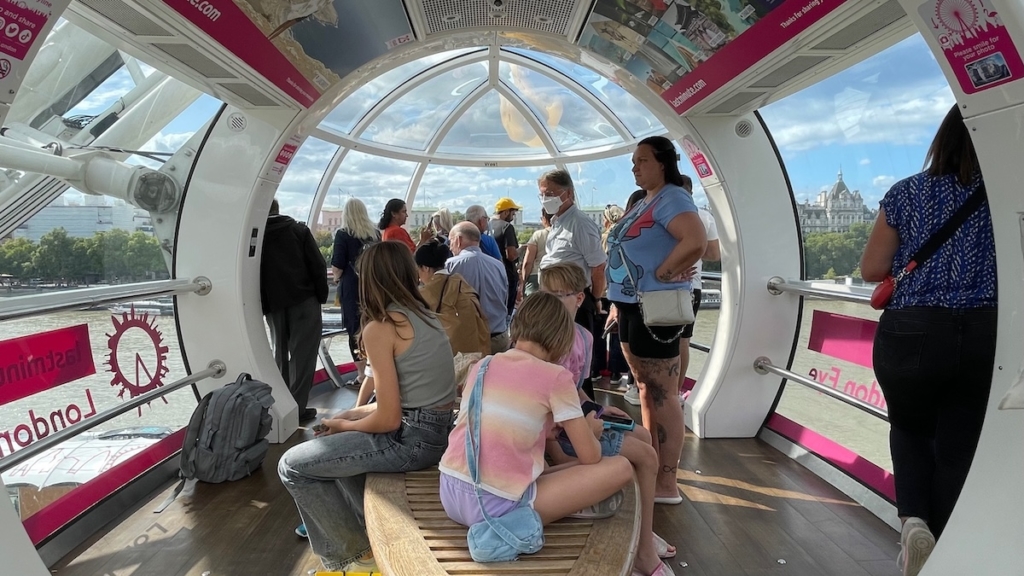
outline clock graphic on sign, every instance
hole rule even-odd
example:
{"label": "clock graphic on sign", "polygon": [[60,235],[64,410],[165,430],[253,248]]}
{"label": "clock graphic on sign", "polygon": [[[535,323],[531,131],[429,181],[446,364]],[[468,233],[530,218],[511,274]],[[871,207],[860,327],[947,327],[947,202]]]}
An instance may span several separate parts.
{"label": "clock graphic on sign", "polygon": [[[163,344],[162,335],[156,325],[155,319],[150,319],[148,313],[137,314],[133,304],[128,312],[122,313],[120,319],[114,314],[111,318],[114,328],[113,334],[107,334],[110,353],[108,358],[109,372],[114,373],[110,383],[114,387],[121,386],[118,397],[123,399],[126,392],[133,398],[162,386],[164,377],[169,371],[167,364],[167,355],[169,348]],[[160,398],[166,403],[166,398]]]}

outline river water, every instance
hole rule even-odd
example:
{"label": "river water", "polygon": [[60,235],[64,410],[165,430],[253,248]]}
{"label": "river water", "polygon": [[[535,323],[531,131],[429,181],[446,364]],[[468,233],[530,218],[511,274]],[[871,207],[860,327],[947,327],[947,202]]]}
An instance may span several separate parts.
{"label": "river water", "polygon": [[[37,395],[0,406],[0,456],[20,447],[17,441],[34,441],[36,435],[64,422],[112,407],[129,398],[135,386],[145,387],[159,373],[164,384],[186,376],[172,316],[149,317],[128,325],[117,343],[116,364],[121,367],[122,378],[117,382],[110,363],[110,335],[115,334],[115,322],[123,324],[123,316],[105,311],[72,311],[0,323],[0,341],[81,324],[88,325],[96,373]],[[780,402],[778,412],[836,441],[876,464],[891,471],[887,442],[888,426],[885,422],[797,384],[789,384]],[[873,378],[872,371],[807,350],[813,309],[877,320],[878,312],[859,304],[825,301],[808,301],[793,370],[807,375],[812,369],[834,375],[840,389],[851,381],[869,391]],[[174,429],[186,425],[197,402],[192,391],[187,387],[136,411],[132,411],[97,427],[96,432],[139,426],[164,426]],[[700,310],[692,342],[712,344],[718,320],[718,310]],[[345,336],[332,339],[331,350],[334,360],[339,364],[351,361]],[[707,355],[693,350],[687,375],[697,379]],[[166,349],[164,354],[159,353],[152,342],[155,336]],[[15,430],[21,423],[27,425],[16,435]],[[9,432],[12,440],[8,442],[5,432]],[[26,427],[31,428],[31,438],[27,434]]]}

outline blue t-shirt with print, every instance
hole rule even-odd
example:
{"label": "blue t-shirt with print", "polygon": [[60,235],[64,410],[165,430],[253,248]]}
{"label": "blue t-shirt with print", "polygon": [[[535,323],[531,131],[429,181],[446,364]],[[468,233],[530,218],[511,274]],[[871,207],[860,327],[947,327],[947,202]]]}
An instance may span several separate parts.
{"label": "blue t-shirt with print", "polygon": [[[666,184],[649,202],[643,201],[636,204],[610,231],[608,238],[608,263],[606,269],[609,300],[626,303],[636,303],[638,299],[630,275],[637,283],[641,292],[649,291],[679,289],[690,290],[690,281],[665,283],[656,280],[656,271],[678,243],[667,229],[668,224],[679,214],[698,211],[690,194],[678,185]],[[623,250],[627,258],[622,257]]]}
{"label": "blue t-shirt with print", "polygon": [[[887,309],[897,309],[916,306],[952,308],[996,307],[996,264],[994,239],[989,206],[985,201],[932,256],[899,282]],[[935,177],[923,172],[897,182],[879,202],[885,212],[886,223],[899,233],[900,243],[894,256],[892,270],[897,272],[903,269],[917,250],[948,221],[982,182],[980,174],[976,174],[971,183],[962,186],[955,174]]]}

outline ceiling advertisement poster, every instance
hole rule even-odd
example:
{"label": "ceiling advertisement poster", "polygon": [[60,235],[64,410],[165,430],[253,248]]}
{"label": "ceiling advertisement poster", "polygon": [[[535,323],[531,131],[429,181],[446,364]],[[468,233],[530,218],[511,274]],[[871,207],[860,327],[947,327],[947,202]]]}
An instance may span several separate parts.
{"label": "ceiling advertisement poster", "polygon": [[625,68],[668,102],[678,114],[682,114],[746,69],[822,18],[847,0],[598,0],[579,41],[580,46]]}
{"label": "ceiling advertisement poster", "polygon": [[258,72],[304,107],[310,106],[325,92],[355,69],[412,39],[412,31],[401,0],[375,0],[371,2],[360,0],[163,0],[171,7]]}

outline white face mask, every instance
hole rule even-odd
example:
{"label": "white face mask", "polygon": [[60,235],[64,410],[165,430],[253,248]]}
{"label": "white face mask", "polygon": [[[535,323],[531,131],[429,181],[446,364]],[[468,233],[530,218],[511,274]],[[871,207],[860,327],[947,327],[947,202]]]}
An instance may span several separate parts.
{"label": "white face mask", "polygon": [[556,214],[561,208],[563,204],[563,200],[559,197],[555,196],[556,197],[544,197],[542,200],[542,206],[545,212],[552,214]]}

